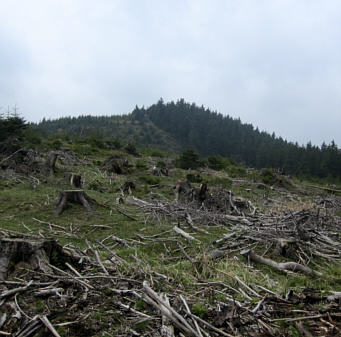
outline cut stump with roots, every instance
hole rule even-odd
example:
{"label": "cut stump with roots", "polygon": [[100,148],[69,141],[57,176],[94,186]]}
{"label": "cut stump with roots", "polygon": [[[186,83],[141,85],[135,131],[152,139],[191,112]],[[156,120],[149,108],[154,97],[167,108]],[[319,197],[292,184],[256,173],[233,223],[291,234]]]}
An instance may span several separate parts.
{"label": "cut stump with roots", "polygon": [[44,239],[32,237],[0,237],[0,281],[6,280],[9,273],[19,262],[27,262],[35,270],[39,270],[44,273],[51,274],[53,273],[51,265],[53,259],[58,259],[58,262],[67,261],[74,262],[75,258],[66,252],[54,239]]}
{"label": "cut stump with roots", "polygon": [[82,205],[87,209],[89,214],[92,215],[93,211],[91,205],[93,204],[97,204],[97,202],[86,194],[83,190],[65,190],[60,192],[56,205],[55,216],[59,215],[64,211],[66,207],[68,202],[70,202],[77,203]]}

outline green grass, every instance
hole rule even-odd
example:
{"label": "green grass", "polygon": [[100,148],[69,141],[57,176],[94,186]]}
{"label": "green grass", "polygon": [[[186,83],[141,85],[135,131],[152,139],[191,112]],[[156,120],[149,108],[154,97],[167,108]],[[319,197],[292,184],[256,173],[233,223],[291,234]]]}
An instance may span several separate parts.
{"label": "green grass", "polygon": [[[126,204],[116,205],[116,199],[121,196],[120,188],[126,180],[134,181],[136,185],[133,195],[143,199],[154,198],[158,200],[174,200],[174,185],[178,179],[184,179],[189,171],[175,168],[168,177],[154,177],[149,169],[162,157],[159,152],[142,151],[147,155],[137,159],[127,156],[136,166],[130,175],[110,175],[102,168],[102,164],[112,151],[91,153],[81,164],[66,169],[81,174],[86,183],[86,193],[102,206],[94,206],[94,216],[90,216],[82,205],[72,204],[58,217],[54,217],[55,202],[61,189],[71,189],[64,177],[65,167],[59,163],[57,174],[50,178],[39,177],[39,185],[31,179],[23,178],[15,180],[0,179],[0,228],[17,232],[55,238],[62,244],[73,244],[83,249],[87,248],[86,240],[95,245],[97,241],[106,240],[106,244],[128,263],[119,267],[122,273],[133,273],[134,269],[165,275],[168,279],[158,278],[154,285],[156,290],[171,291],[171,286],[191,294],[197,299],[202,298],[191,308],[194,313],[203,318],[208,316],[208,306],[213,305],[214,300],[225,301],[224,290],[227,285],[237,290],[240,286],[234,277],[236,276],[248,285],[261,285],[281,296],[291,289],[300,290],[307,288],[341,291],[341,268],[339,264],[314,260],[325,276],[313,278],[295,273],[286,274],[266,266],[253,264],[249,266],[247,260],[236,253],[219,260],[212,260],[208,254],[214,247],[213,242],[231,231],[228,226],[204,226],[209,234],[198,233],[189,228],[182,227],[202,243],[190,244],[173,232],[161,236],[165,241],[152,240],[144,240],[138,245],[139,236],[148,237],[173,229],[174,225],[169,219],[153,217],[144,210]],[[281,200],[281,204],[276,206],[279,212],[296,209],[311,204],[314,195],[298,195],[300,202],[287,200],[278,190],[264,189],[259,188],[250,181],[234,185],[226,172],[211,175],[203,170],[191,172],[195,175],[200,174],[210,187],[215,186],[232,190],[235,195],[244,197],[262,210],[268,210],[263,200],[267,198]],[[196,295],[201,292],[200,280],[207,282],[219,282],[214,291]],[[98,311],[93,314],[93,318],[106,324],[106,312]],[[176,240],[187,247],[186,251],[193,261],[189,261],[179,249]],[[110,238],[111,235],[126,240],[131,247],[125,246]],[[97,246],[102,260],[108,259],[109,253]],[[135,329],[144,332],[146,325],[141,323]],[[48,223],[63,227],[66,231],[53,227],[51,231]],[[138,301],[136,305],[137,310],[142,309],[145,304]],[[236,294],[235,299],[242,301],[243,296]],[[65,328],[58,328],[60,332],[69,331]],[[240,178],[246,179],[244,169]],[[40,310],[38,301],[35,306]],[[154,159],[153,154],[159,154]]]}

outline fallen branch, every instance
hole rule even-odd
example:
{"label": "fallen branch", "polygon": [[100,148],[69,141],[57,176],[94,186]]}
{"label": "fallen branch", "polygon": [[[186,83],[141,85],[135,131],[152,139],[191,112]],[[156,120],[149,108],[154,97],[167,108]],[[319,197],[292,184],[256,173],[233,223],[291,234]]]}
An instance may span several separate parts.
{"label": "fallen branch", "polygon": [[[166,302],[152,289],[151,289],[146,281],[144,281],[143,284],[143,288],[146,293],[158,304],[157,309],[161,310],[162,306],[163,307],[169,310],[163,313],[188,335],[192,335],[197,337],[201,337],[198,334],[183,317],[179,314]],[[170,316],[168,311],[170,310],[171,314]]]}
{"label": "fallen branch", "polygon": [[189,234],[181,229],[177,226],[174,226],[173,229],[174,231],[186,239],[190,241],[197,241],[195,242],[201,243],[200,241]]}
{"label": "fallen branch", "polygon": [[295,262],[285,262],[279,263],[270,259],[266,258],[263,257],[258,255],[251,250],[247,249],[240,252],[241,255],[250,258],[250,260],[255,261],[253,262],[264,264],[274,268],[275,269],[281,271],[299,271],[307,275],[312,276],[322,276],[322,273],[315,271],[314,271],[308,267],[305,266]]}

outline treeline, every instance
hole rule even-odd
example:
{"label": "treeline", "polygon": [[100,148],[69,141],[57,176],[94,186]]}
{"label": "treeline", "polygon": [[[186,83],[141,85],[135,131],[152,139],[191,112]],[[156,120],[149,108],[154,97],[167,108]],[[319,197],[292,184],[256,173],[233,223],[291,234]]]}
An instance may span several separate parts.
{"label": "treeline", "polygon": [[96,140],[101,142],[110,141],[126,143],[134,143],[141,145],[156,147],[173,151],[179,150],[178,144],[174,139],[151,122],[141,123],[137,120],[133,120],[131,114],[119,116],[90,116],[90,115],[75,117],[65,117],[54,120],[49,120],[43,119],[39,124],[35,126],[35,129],[48,135],[54,135],[60,137],[69,137],[76,141]]}
{"label": "treeline", "polygon": [[217,155],[230,158],[239,163],[253,168],[275,168],[286,174],[336,179],[341,179],[341,153],[335,143],[323,144],[319,147],[309,143],[304,146],[283,139],[259,130],[250,124],[242,123],[240,119],[235,119],[196,105],[187,103],[182,99],[175,102],[165,103],[161,98],[157,103],[147,108],[136,106],[131,114],[120,116],[106,116],[96,117],[92,116],[68,117],[50,121],[44,120],[36,126],[40,130],[48,133],[86,138],[92,136],[99,138],[120,139],[124,142],[134,142],[138,145],[160,147],[172,151],[177,150],[194,149],[202,156],[207,157]]}
{"label": "treeline", "polygon": [[153,105],[146,109],[136,107],[132,114],[132,119],[142,122],[151,121],[157,126],[176,138],[183,148],[195,148],[203,157],[217,154],[226,157],[230,157],[239,162],[251,167],[260,168],[269,167],[278,169],[287,174],[337,178],[341,178],[341,152],[333,141],[330,145],[323,144],[320,148],[309,143],[305,146],[300,146],[296,143],[289,142],[266,132],[261,132],[250,124],[244,124],[239,119],[235,119],[196,105],[187,103],[182,99],[176,102],[164,103],[161,98],[158,103]]}

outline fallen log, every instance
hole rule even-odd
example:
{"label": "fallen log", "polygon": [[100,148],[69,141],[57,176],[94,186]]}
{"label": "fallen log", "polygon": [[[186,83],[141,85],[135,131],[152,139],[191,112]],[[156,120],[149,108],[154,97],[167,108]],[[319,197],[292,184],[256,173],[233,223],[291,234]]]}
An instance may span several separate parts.
{"label": "fallen log", "polygon": [[241,255],[250,258],[250,260],[255,262],[264,264],[274,268],[275,269],[279,271],[298,271],[310,276],[322,276],[322,273],[315,271],[314,271],[308,267],[295,262],[285,262],[279,263],[270,259],[266,258],[263,257],[255,253],[251,250],[249,249],[245,249],[240,252]]}

